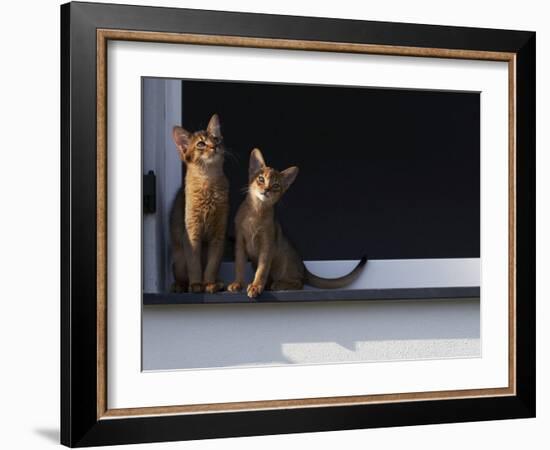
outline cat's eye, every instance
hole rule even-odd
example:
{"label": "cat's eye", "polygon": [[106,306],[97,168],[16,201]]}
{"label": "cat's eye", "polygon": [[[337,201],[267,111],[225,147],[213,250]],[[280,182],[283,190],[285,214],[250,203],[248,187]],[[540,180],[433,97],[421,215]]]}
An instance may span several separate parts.
{"label": "cat's eye", "polygon": [[265,181],[264,177],[260,175],[258,178],[258,182],[262,184],[265,182]]}
{"label": "cat's eye", "polygon": [[280,188],[280,184],[278,183],[274,183],[272,186],[273,189],[278,189]]}
{"label": "cat's eye", "polygon": [[199,141],[197,144],[197,148],[204,148],[206,145],[204,141]]}

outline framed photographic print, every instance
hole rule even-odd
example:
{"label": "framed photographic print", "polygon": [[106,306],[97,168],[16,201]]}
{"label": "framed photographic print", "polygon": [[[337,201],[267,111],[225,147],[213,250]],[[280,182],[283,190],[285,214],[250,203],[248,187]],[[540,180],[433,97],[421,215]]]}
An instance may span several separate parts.
{"label": "framed photographic print", "polygon": [[69,447],[531,417],[535,412],[535,34],[530,32],[69,2],[61,7],[62,158],[61,441]]}

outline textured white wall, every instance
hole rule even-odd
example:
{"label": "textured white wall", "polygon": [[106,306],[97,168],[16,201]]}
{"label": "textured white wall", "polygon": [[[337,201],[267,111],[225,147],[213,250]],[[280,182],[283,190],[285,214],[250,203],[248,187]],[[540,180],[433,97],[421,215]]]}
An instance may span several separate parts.
{"label": "textured white wall", "polygon": [[189,305],[145,307],[143,315],[143,370],[151,370],[265,365],[307,364],[341,362],[393,360],[480,356],[480,332],[479,299],[470,300],[349,302],[306,304],[269,304]]}

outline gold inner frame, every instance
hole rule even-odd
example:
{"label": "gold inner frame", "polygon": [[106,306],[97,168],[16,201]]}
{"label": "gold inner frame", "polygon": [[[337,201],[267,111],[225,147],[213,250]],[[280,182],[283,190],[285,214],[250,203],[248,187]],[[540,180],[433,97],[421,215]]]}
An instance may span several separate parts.
{"label": "gold inner frame", "polygon": [[[168,33],[106,29],[97,29],[97,215],[97,419],[111,419],[124,417],[227,412],[255,410],[335,406],[429,400],[439,400],[481,397],[512,396],[516,394],[516,146],[515,142],[516,124],[516,53],[381,45],[333,42],[292,40],[228,36]],[[108,409],[107,400],[107,231],[107,110],[107,44],[108,40],[114,40],[242,47],[387,55],[499,61],[508,63],[509,85],[509,178],[508,182],[509,198],[509,297],[509,344],[508,387],[495,388],[349,396],[204,404],[194,405],[155,406],[134,408]]]}

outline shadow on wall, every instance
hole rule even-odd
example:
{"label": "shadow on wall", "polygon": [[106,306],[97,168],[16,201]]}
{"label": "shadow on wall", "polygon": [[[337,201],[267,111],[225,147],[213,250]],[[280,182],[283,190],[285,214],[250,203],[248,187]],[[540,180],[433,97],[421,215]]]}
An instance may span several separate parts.
{"label": "shadow on wall", "polygon": [[417,302],[327,303],[315,305],[294,304],[214,305],[145,307],[143,317],[143,370],[157,370],[266,365],[306,364],[340,362],[479,356],[480,325],[478,300],[446,300]]}

